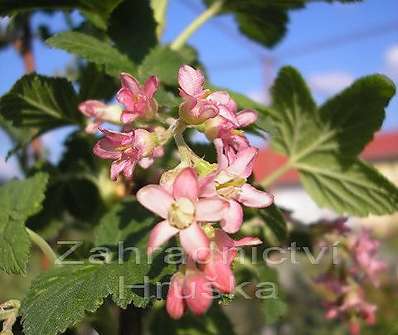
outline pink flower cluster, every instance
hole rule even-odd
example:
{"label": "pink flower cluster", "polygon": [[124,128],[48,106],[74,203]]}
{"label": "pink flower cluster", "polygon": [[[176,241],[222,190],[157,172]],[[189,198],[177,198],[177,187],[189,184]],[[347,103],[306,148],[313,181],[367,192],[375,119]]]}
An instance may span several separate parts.
{"label": "pink flower cluster", "polygon": [[[248,109],[238,112],[237,105],[226,91],[212,92],[204,88],[204,77],[202,72],[184,64],[178,71],[179,93],[183,100],[179,107],[179,119],[172,121],[169,130],[154,128],[147,122],[154,121],[161,122],[162,118],[157,116],[159,107],[154,95],[160,84],[156,76],[151,76],[142,87],[133,76],[122,73],[121,78],[122,87],[117,94],[117,99],[125,108],[112,118],[105,112],[107,105],[97,101],[87,101],[80,106],[81,112],[91,119],[88,130],[93,131],[99,129],[105,136],[94,146],[94,153],[101,158],[112,160],[111,169],[111,180],[116,180],[121,174],[130,179],[137,164],[145,168],[149,167],[156,158],[163,154],[162,146],[170,139],[181,134],[176,134],[177,129],[185,129],[188,125],[203,131],[214,144],[217,155],[217,167],[207,169],[204,174],[195,164],[197,160],[204,161],[195,155],[182,140],[176,141],[179,150],[183,150],[189,157],[181,155],[182,162],[175,169],[165,172],[159,184],[146,185],[139,190],[136,195],[138,201],[145,207],[159,216],[161,220],[151,231],[148,244],[148,254],[152,254],[174,236],[177,236],[186,256],[186,261],[173,276],[167,298],[167,310],[174,319],[180,318],[188,307],[194,314],[202,314],[210,307],[214,290],[224,293],[232,293],[235,287],[235,280],[231,267],[239,247],[262,244],[259,239],[252,237],[245,237],[239,240],[232,239],[228,234],[238,233],[243,222],[243,206],[258,208],[266,207],[272,204],[274,198],[269,194],[255,188],[246,181],[252,173],[257,150],[250,145],[241,128],[255,122],[257,115],[255,111]],[[113,122],[115,118],[123,126],[121,132],[103,129],[103,122]],[[144,128],[135,129],[132,125],[137,119],[149,125]]]}
{"label": "pink flower cluster", "polygon": [[327,310],[325,315],[327,319],[347,319],[351,335],[359,335],[361,327],[360,322],[361,318],[368,325],[373,325],[376,321],[376,316],[377,306],[366,301],[365,292],[361,286],[367,281],[375,286],[379,286],[379,275],[386,270],[386,264],[382,261],[376,258],[380,242],[372,238],[369,230],[363,230],[356,234],[339,220],[336,230],[340,242],[345,248],[345,256],[341,264],[335,265],[324,274],[317,279],[315,282],[327,292],[327,299],[324,304]]}

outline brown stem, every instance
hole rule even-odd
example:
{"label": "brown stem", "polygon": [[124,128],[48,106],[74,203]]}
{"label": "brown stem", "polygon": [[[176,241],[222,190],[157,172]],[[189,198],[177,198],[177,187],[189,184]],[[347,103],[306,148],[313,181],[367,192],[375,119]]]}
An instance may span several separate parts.
{"label": "brown stem", "polygon": [[143,332],[143,325],[142,321],[144,313],[144,309],[135,307],[132,303],[124,310],[120,310],[119,323],[119,335],[141,335]]}

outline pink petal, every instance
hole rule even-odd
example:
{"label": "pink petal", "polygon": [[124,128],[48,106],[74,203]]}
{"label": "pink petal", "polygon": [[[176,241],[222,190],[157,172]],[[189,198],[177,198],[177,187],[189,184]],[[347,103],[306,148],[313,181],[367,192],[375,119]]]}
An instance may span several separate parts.
{"label": "pink petal", "polygon": [[140,114],[140,113],[133,111],[135,112],[128,110],[123,110],[122,114],[120,119],[122,123],[127,123],[132,122],[141,115]]}
{"label": "pink petal", "polygon": [[217,193],[214,180],[215,176],[214,172],[212,174],[199,178],[198,182],[199,186],[199,197],[208,198],[217,196]]}
{"label": "pink petal", "polygon": [[243,177],[244,178],[248,177],[247,175],[248,171],[246,170],[249,170],[249,175],[251,174],[252,166],[253,161],[256,156],[257,152],[257,149],[253,147],[249,147],[247,148],[242,150],[237,153],[236,158],[234,161],[227,169],[228,172],[234,175]]}
{"label": "pink petal", "polygon": [[124,175],[128,180],[132,178],[135,167],[137,162],[136,160],[128,159],[126,164],[123,170],[123,173]]}
{"label": "pink petal", "polygon": [[93,117],[97,116],[98,112],[98,109],[102,109],[107,107],[105,104],[100,101],[96,100],[87,100],[81,103],[80,103],[78,107],[81,113],[88,117]]}
{"label": "pink petal", "polygon": [[100,120],[94,120],[93,122],[89,122],[86,127],[85,130],[87,133],[91,134],[95,134],[98,130],[102,123]]}
{"label": "pink petal", "polygon": [[175,199],[182,198],[187,198],[194,202],[197,200],[199,188],[198,184],[197,175],[193,168],[185,168],[179,173],[174,182],[173,187],[173,195]]}
{"label": "pink petal", "polygon": [[151,231],[149,237],[148,245],[147,250],[148,255],[150,255],[163,244],[180,231],[175,227],[171,226],[167,220],[164,220],[157,224]]}
{"label": "pink petal", "polygon": [[138,81],[131,75],[127,73],[121,73],[120,77],[121,81],[122,87],[127,89],[133,93],[135,95],[137,95],[141,93],[141,87]]}
{"label": "pink petal", "polygon": [[258,190],[252,186],[248,184],[244,184],[241,188],[241,190],[237,200],[247,207],[250,207],[261,208],[270,206],[273,202],[273,196],[269,193]]}
{"label": "pink petal", "polygon": [[241,206],[238,202],[234,200],[230,200],[229,202],[229,206],[224,212],[223,219],[220,224],[222,228],[225,232],[230,233],[232,234],[238,232],[243,222],[243,211]]}
{"label": "pink petal", "polygon": [[152,98],[159,86],[159,81],[157,77],[158,76],[150,76],[146,81],[144,84],[144,89],[143,89],[145,94],[148,98]]}
{"label": "pink petal", "polygon": [[124,160],[117,160],[111,163],[111,178],[113,181],[117,180],[119,174],[127,167],[131,164],[128,160]]}
{"label": "pink petal", "polygon": [[141,167],[145,169],[149,168],[154,162],[154,159],[149,157],[145,157],[143,158],[138,162]]}
{"label": "pink petal", "polygon": [[211,260],[205,265],[204,271],[206,275],[207,280],[211,282],[213,286],[223,293],[230,293],[234,291],[235,285],[235,278],[233,273],[229,264],[226,263],[221,254],[217,254],[212,256]]}
{"label": "pink petal", "polygon": [[101,138],[95,145],[93,149],[94,154],[99,157],[105,159],[110,159],[114,160],[119,159],[121,158],[122,154],[121,152],[116,150],[115,144],[108,139],[106,138]]}
{"label": "pink petal", "polygon": [[104,134],[107,139],[118,145],[125,145],[132,144],[134,141],[134,131],[123,133],[106,129],[100,127],[99,130]]}
{"label": "pink petal", "polygon": [[259,245],[263,243],[259,238],[251,237],[245,237],[241,239],[234,242],[234,243],[236,247],[251,246]]}
{"label": "pink petal", "polygon": [[237,115],[237,119],[240,127],[246,127],[251,124],[255,123],[257,119],[257,112],[253,110],[249,109],[245,109],[238,113]]}
{"label": "pink petal", "polygon": [[180,231],[180,241],[183,248],[192,259],[196,261],[205,261],[209,255],[210,251],[209,247],[210,243],[209,239],[197,223],[192,223],[189,227]]}
{"label": "pink petal", "polygon": [[178,72],[178,81],[181,88],[188,94],[192,96],[197,96],[201,94],[203,90],[204,80],[204,76],[200,70],[196,70],[188,65],[182,65]]}
{"label": "pink petal", "polygon": [[146,208],[164,218],[167,218],[169,209],[174,200],[170,194],[164,190],[161,186],[157,185],[146,185],[138,191],[136,196],[138,201]]}
{"label": "pink petal", "polygon": [[201,198],[196,204],[196,220],[204,222],[214,221],[218,221],[222,219],[224,215],[224,211],[228,206],[227,202],[218,198]]}
{"label": "pink petal", "polygon": [[214,140],[214,144],[216,148],[217,154],[218,170],[224,170],[228,165],[228,160],[225,154],[224,153],[224,144],[222,140],[223,139],[218,138]]}
{"label": "pink petal", "polygon": [[175,273],[171,279],[170,285],[167,296],[166,305],[166,309],[168,313],[172,318],[176,320],[181,318],[184,313],[185,308],[183,298],[183,285],[184,279],[182,273]]}
{"label": "pink petal", "polygon": [[210,284],[205,277],[205,275],[199,272],[187,274],[184,281],[183,289],[183,293],[187,304],[190,310],[196,315],[200,315],[206,312],[210,306],[212,302],[212,289]]}

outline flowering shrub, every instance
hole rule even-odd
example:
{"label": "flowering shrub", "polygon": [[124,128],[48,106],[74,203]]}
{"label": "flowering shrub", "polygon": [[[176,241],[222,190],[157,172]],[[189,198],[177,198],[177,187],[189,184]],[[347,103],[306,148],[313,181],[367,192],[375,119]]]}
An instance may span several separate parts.
{"label": "flowering shrub", "polygon": [[[260,0],[205,0],[207,9],[168,46],[160,42],[165,23],[167,0],[47,1],[26,0],[0,3],[0,15],[15,15],[10,29],[18,30],[34,10],[79,10],[82,22],[69,22],[71,30],[52,35],[45,42],[50,46],[75,54],[78,58],[67,78],[50,77],[34,73],[24,75],[0,100],[0,124],[16,146],[9,152],[17,158],[25,178],[6,182],[0,186],[0,269],[7,274],[33,275],[34,257],[30,258],[32,244],[41,252],[40,272],[22,293],[0,304],[1,335],[9,335],[21,326],[26,335],[54,335],[84,327],[102,334],[141,334],[146,324],[151,334],[234,334],[233,325],[221,305],[232,303],[239,298],[253,299],[261,308],[266,325],[278,321],[288,310],[276,271],[263,256],[295,241],[297,223],[274,203],[271,184],[292,168],[299,173],[303,187],[318,205],[332,210],[339,215],[365,216],[390,214],[398,210],[398,189],[359,155],[382,124],[386,107],[395,93],[394,84],[383,75],[371,75],[360,79],[318,107],[298,70],[288,66],[281,69],[271,89],[272,103],[266,106],[227,89],[218,88],[206,82],[204,69],[194,49],[185,45],[191,34],[209,19],[221,13],[234,14],[240,30],[245,36],[266,47],[274,46],[284,36],[289,11],[305,6],[306,1],[289,1],[283,4]],[[327,318],[347,320],[352,334],[360,333],[360,318],[370,325],[376,322],[376,306],[366,300],[363,281],[377,286],[385,265],[375,257],[379,244],[367,233],[355,234],[339,223],[333,224],[334,237],[325,237],[327,242],[343,241],[344,264],[332,267],[316,281],[324,289]],[[263,180],[253,181],[253,167],[258,151],[250,142],[253,135],[269,139],[272,149],[287,158],[285,164]],[[44,150],[36,150],[41,134],[65,126],[74,128],[65,141],[62,156],[58,162],[50,162]],[[197,133],[202,133],[208,142],[197,141]],[[28,47],[32,33],[22,37]]]}

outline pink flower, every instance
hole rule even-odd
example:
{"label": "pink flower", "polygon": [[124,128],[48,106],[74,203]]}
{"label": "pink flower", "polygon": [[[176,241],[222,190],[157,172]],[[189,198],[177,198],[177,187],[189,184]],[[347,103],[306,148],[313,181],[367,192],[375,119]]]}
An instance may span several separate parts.
{"label": "pink flower", "polygon": [[215,100],[211,98],[210,90],[204,90],[204,77],[201,71],[193,68],[187,65],[184,65],[180,67],[178,74],[178,80],[180,87],[179,91],[180,95],[183,99],[183,102],[180,106],[180,115],[186,123],[195,125],[200,124],[207,120],[207,119],[215,117],[219,112],[219,108]]}
{"label": "pink flower", "polygon": [[258,190],[246,182],[247,178],[252,174],[253,164],[254,159],[258,150],[252,147],[248,147],[228,157],[224,151],[224,146],[221,139],[216,139],[215,142],[218,158],[218,171],[202,180],[201,186],[203,194],[210,197],[218,196],[229,203],[228,209],[224,212],[224,216],[221,222],[221,227],[228,233],[234,233],[238,231],[243,221],[243,210],[241,204],[248,207],[261,208],[272,205],[273,197],[269,193]]}
{"label": "pink flower", "polygon": [[209,247],[210,242],[200,225],[201,222],[212,222],[221,220],[227,204],[226,202],[216,197],[202,198],[199,192],[198,177],[194,169],[190,168],[185,168],[179,173],[175,179],[171,190],[167,190],[159,185],[146,185],[137,192],[137,199],[143,206],[165,219],[154,227],[150,234],[148,246],[148,253],[150,254],[173,236],[179,234],[181,245],[188,255],[196,261],[204,260],[208,257],[210,252]]}
{"label": "pink flower", "polygon": [[379,247],[379,241],[372,239],[368,230],[364,230],[355,238],[353,242],[352,249],[354,254],[354,258],[360,269],[365,272],[370,280],[375,286],[379,286],[379,274],[387,269],[386,263],[376,258]]}
{"label": "pink flower", "polygon": [[144,129],[138,129],[124,133],[98,128],[105,136],[96,143],[93,150],[94,154],[104,159],[108,159],[113,160],[111,167],[111,179],[116,180],[119,174],[123,173],[126,178],[131,178],[134,170],[137,163],[146,168],[153,160],[159,152],[159,147],[156,147],[155,142],[151,133]]}
{"label": "pink flower", "polygon": [[85,129],[87,133],[96,133],[103,122],[109,122],[118,123],[120,118],[121,112],[121,108],[117,105],[107,105],[97,100],[87,100],[79,104],[79,108],[80,112],[86,116],[89,120],[87,125]]}
{"label": "pink flower", "polygon": [[259,245],[263,242],[257,238],[251,237],[247,237],[236,241],[232,239],[223,231],[219,229],[216,229],[211,244],[211,253],[209,259],[203,266],[203,270],[205,273],[207,278],[212,284],[216,288],[223,293],[232,293],[235,287],[235,278],[231,266],[232,262],[236,256],[239,247]]}
{"label": "pink flower", "polygon": [[198,270],[196,266],[192,260],[189,258],[184,272],[178,272],[172,276],[166,302],[166,308],[170,316],[174,319],[178,319],[182,317],[187,306],[195,315],[201,315],[205,313],[211,305],[213,296],[211,283],[207,280],[205,275],[202,271]]}
{"label": "pink flower", "polygon": [[147,79],[143,86],[132,76],[126,73],[121,73],[121,81],[122,87],[118,92],[116,97],[119,103],[123,104],[126,107],[121,116],[121,121],[124,123],[132,122],[137,118],[152,119],[157,112],[158,108],[157,102],[153,97],[159,86],[159,81],[156,76],[152,76]]}

